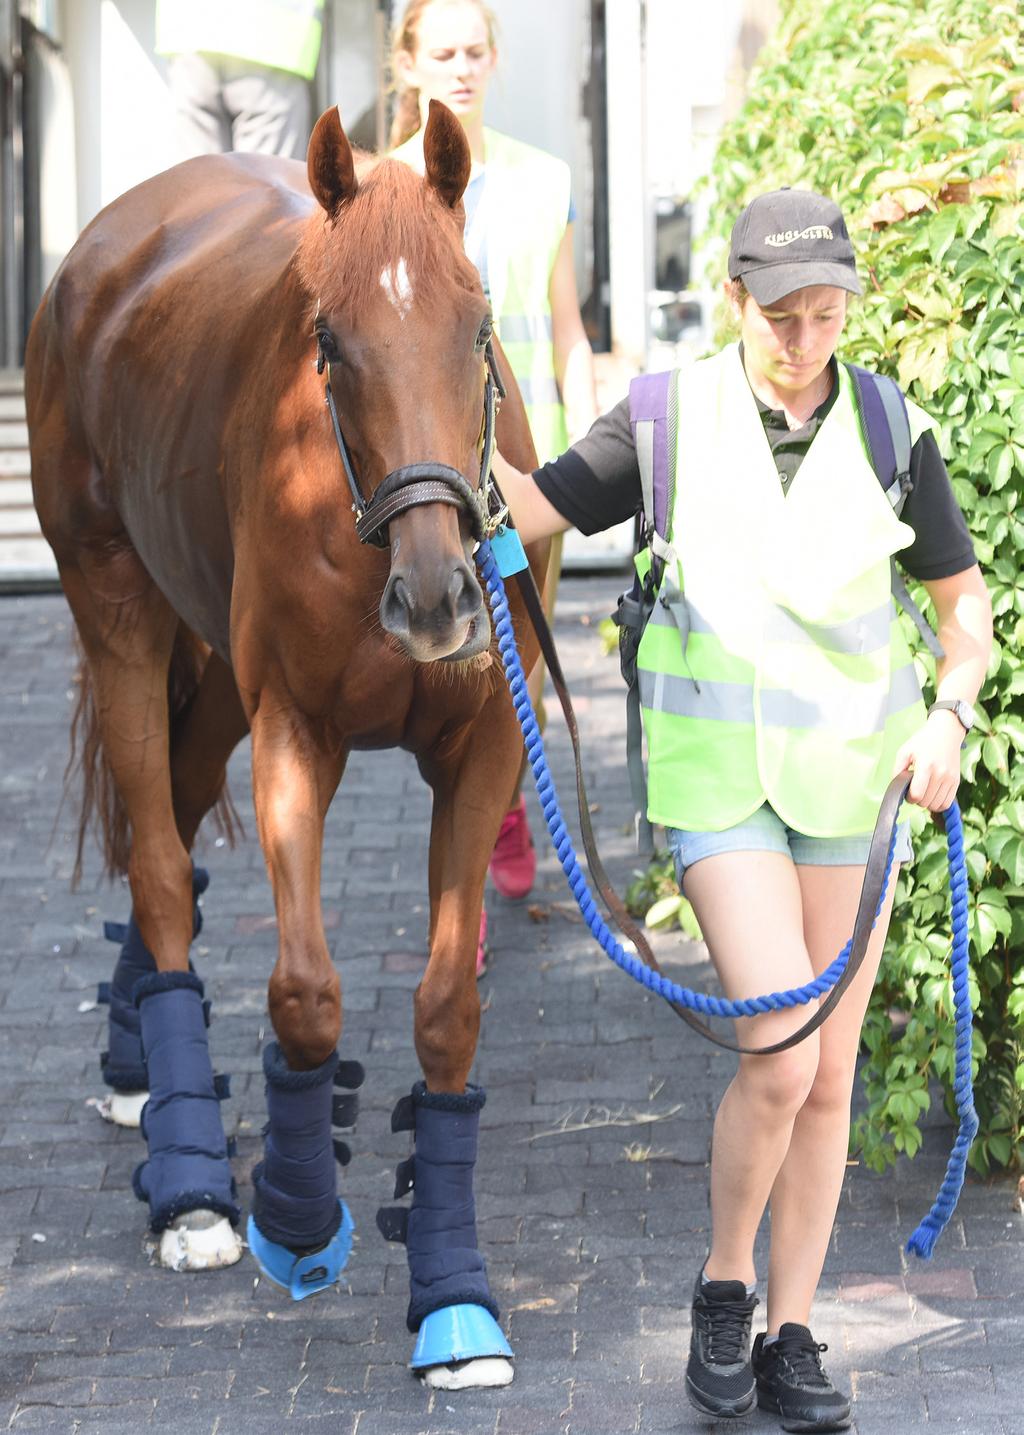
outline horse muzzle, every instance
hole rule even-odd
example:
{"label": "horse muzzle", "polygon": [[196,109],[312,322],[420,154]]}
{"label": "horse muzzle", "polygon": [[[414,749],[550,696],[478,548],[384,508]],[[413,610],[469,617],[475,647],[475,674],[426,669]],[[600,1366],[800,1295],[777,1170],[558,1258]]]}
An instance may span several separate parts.
{"label": "horse muzzle", "polygon": [[491,633],[489,615],[480,585],[470,564],[462,558],[446,565],[443,572],[430,575],[432,582],[425,582],[422,574],[412,568],[393,568],[382,597],[379,610],[382,627],[398,642],[409,657],[418,662],[461,660],[475,656],[489,645]]}

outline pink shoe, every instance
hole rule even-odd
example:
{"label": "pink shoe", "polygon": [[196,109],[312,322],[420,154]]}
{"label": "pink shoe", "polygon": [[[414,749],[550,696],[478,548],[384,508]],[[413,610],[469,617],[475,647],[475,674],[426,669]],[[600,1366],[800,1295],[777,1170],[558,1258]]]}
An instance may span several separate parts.
{"label": "pink shoe", "polygon": [[498,892],[506,898],[517,899],[525,897],[532,888],[536,871],[536,856],[526,814],[525,798],[520,794],[517,804],[509,810],[503,820],[489,865],[491,877]]}
{"label": "pink shoe", "polygon": [[487,927],[487,919],[486,908],[482,908],[480,921],[476,967],[477,980],[484,975],[487,969],[489,951],[486,943]]}

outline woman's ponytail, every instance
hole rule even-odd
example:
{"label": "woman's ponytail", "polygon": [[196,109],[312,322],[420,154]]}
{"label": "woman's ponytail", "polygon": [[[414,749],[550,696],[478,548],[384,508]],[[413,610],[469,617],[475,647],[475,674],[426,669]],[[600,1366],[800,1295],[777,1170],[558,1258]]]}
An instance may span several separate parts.
{"label": "woman's ponytail", "polygon": [[396,148],[414,135],[421,126],[418,89],[406,88],[400,93],[389,135],[389,148]]}

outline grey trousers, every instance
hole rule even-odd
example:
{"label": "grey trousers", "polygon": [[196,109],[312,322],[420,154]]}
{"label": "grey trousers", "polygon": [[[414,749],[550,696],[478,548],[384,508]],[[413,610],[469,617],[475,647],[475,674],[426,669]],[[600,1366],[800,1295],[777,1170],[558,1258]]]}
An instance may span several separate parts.
{"label": "grey trousers", "polygon": [[311,131],[311,93],[309,83],[300,76],[228,56],[190,53],[173,56],[170,65],[169,84],[176,111],[176,134],[181,158],[233,150],[274,154],[304,159]]}

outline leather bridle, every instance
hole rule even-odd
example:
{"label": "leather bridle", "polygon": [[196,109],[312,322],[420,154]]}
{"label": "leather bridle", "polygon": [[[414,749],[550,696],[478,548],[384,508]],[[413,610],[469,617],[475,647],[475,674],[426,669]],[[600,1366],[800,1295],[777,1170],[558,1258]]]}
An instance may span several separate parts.
{"label": "leather bridle", "polygon": [[492,535],[507,513],[490,478],[497,411],[506,392],[498,370],[490,337],[483,348],[486,367],[480,472],[476,489],[458,469],[432,460],[404,465],[389,472],[367,500],[362,494],[338,415],[331,384],[330,335],[317,328],[317,373],[326,373],[325,396],[341,460],[352,497],[356,531],[360,541],[383,549],[389,545],[388,526],[391,520],[412,507],[439,502],[458,508],[468,515],[473,538],[477,543]]}

